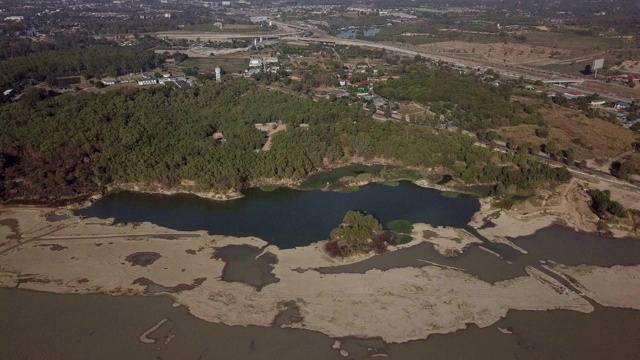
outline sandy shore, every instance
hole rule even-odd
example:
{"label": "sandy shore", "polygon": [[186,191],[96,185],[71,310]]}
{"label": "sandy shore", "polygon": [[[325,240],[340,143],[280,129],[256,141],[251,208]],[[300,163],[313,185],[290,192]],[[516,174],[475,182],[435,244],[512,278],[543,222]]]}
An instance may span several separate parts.
{"label": "sandy shore", "polygon": [[[188,307],[193,314],[205,320],[233,325],[250,325],[271,326],[285,302],[295,301],[304,320],[286,326],[303,327],[337,337],[351,336],[380,337],[387,341],[402,342],[465,328],[468,323],[488,326],[506,314],[509,309],[535,310],[562,309],[588,312],[593,309],[586,300],[577,295],[560,295],[554,289],[555,280],[533,269],[528,269],[529,275],[497,283],[493,285],[461,271],[427,264],[420,268],[399,268],[386,271],[372,270],[363,274],[346,273],[323,275],[313,270],[299,271],[303,269],[341,265],[326,255],[319,244],[283,250],[254,237],[241,238],[214,236],[203,233],[183,233],[146,223],[116,227],[106,220],[69,218],[55,222],[46,222],[45,215],[51,210],[13,209],[1,211],[0,219],[15,219],[19,224],[21,246],[0,249],[0,286],[64,293],[142,294],[157,287],[170,292],[175,301]],[[278,261],[268,270],[279,280],[258,290],[243,282],[227,282],[222,279],[225,261],[213,259],[215,251],[230,245],[250,245],[276,256]],[[476,241],[455,229],[430,227],[424,224],[416,224],[416,235],[425,230],[437,233],[430,238],[434,244],[456,245],[451,249],[460,249]],[[143,266],[126,259],[131,255],[152,252],[161,255]],[[606,286],[608,276],[618,276],[614,273],[590,281]]]}
{"label": "sandy shore", "polygon": [[614,266],[610,268],[599,267],[584,265],[572,267],[560,264],[553,264],[547,267],[547,268],[561,275],[587,296],[606,306],[628,308],[640,310],[640,266]]}
{"label": "sandy shore", "polygon": [[[470,323],[487,326],[497,321],[511,309],[528,310],[566,309],[584,312],[592,311],[591,303],[578,294],[561,295],[557,290],[561,285],[553,278],[533,268],[527,268],[528,275],[492,284],[459,270],[425,263],[424,267],[394,268],[386,271],[372,270],[365,273],[343,273],[324,275],[312,269],[336,266],[365,259],[371,254],[338,261],[330,258],[322,251],[322,242],[294,249],[280,249],[254,237],[241,238],[210,235],[204,232],[180,232],[147,223],[114,225],[111,220],[87,218],[82,220],[63,208],[0,208],[0,286],[64,293],[105,293],[115,295],[133,295],[168,294],[178,303],[187,306],[193,314],[205,320],[233,325],[272,326],[283,310],[294,303],[302,321],[281,322],[288,326],[320,331],[334,337],[378,337],[391,342],[403,342],[464,328]],[[557,222],[585,231],[593,231],[597,218],[589,210],[583,187],[607,187],[575,180],[546,192],[507,211],[494,209],[489,198],[481,200],[481,208],[470,224],[489,240],[513,245],[507,238],[526,235]],[[548,269],[564,277],[590,298],[604,305],[640,309],[640,267],[571,267],[553,263]],[[225,281],[226,262],[215,257],[219,249],[238,245],[258,249],[256,258],[267,255],[277,260],[261,263],[263,275],[275,280],[260,287],[241,281]],[[427,241],[443,256],[455,256],[480,240],[461,229],[414,224],[411,243],[399,247],[408,247]],[[614,199],[620,199],[627,207],[640,206],[640,194],[615,192]],[[614,226],[614,235],[629,235],[628,222]]]}
{"label": "sandy shore", "polygon": [[[556,223],[564,225],[579,231],[595,233],[599,219],[589,208],[590,198],[585,189],[612,190],[612,199],[620,202],[628,209],[640,210],[640,193],[618,188],[614,188],[609,184],[572,179],[569,183],[561,185],[549,190],[542,190],[533,198],[515,205],[509,210],[496,209],[492,206],[493,200],[489,198],[481,199],[481,209],[474,216],[469,224],[478,230],[480,234],[492,241],[499,243],[504,243],[518,249],[508,238],[530,235],[541,229]],[[638,238],[638,234],[635,229],[631,219],[624,219],[608,224],[613,236],[620,238],[625,237]]]}
{"label": "sandy shore", "polygon": [[241,192],[232,189],[225,191],[198,191],[194,189],[195,183],[188,181],[183,181],[181,185],[170,188],[167,188],[157,184],[126,183],[110,185],[107,189],[107,192],[117,190],[123,190],[148,193],[169,195],[182,194],[191,194],[200,197],[212,200],[221,201],[232,200],[240,198],[244,196]]}

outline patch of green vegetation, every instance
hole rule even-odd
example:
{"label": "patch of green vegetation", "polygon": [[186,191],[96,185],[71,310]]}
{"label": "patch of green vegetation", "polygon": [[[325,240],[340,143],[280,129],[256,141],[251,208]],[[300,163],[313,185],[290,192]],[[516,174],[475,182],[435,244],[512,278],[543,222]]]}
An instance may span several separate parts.
{"label": "patch of green vegetation", "polygon": [[452,191],[445,191],[441,192],[441,195],[448,198],[453,198],[451,199],[457,198],[460,194],[460,193]]}
{"label": "patch of green vegetation", "polygon": [[260,189],[261,190],[265,192],[271,192],[276,190],[280,187],[276,185],[263,185],[259,187]]}
{"label": "patch of green vegetation", "polygon": [[387,232],[383,231],[382,227],[378,220],[371,215],[355,211],[348,211],[340,225],[332,230],[330,236],[331,240],[325,244],[325,250],[331,257],[345,257],[357,254],[367,253],[371,251],[378,253],[382,253],[386,251],[390,236]]}
{"label": "patch of green vegetation", "polygon": [[339,190],[338,192],[345,194],[352,193],[360,190],[360,187],[358,186],[348,186]]}
{"label": "patch of green vegetation", "polygon": [[611,231],[608,225],[605,221],[601,220],[600,219],[597,223],[597,233],[602,236],[611,236]]}
{"label": "patch of green vegetation", "polygon": [[249,60],[245,58],[224,58],[220,57],[202,58],[195,58],[191,57],[180,63],[179,66],[184,69],[189,68],[198,68],[199,71],[208,72],[214,72],[216,67],[220,67],[227,74],[240,72],[248,67]]}
{"label": "patch of green vegetation", "polygon": [[474,186],[467,186],[463,188],[459,188],[458,190],[462,192],[471,194],[480,198],[489,196],[493,193],[494,189],[494,186],[490,185],[476,185]]}
{"label": "patch of green vegetation", "polygon": [[601,191],[597,189],[588,190],[588,194],[592,197],[591,207],[594,212],[602,219],[606,219],[612,216],[619,217],[627,217],[628,215],[627,210],[619,202],[611,200],[610,196],[611,194],[609,190]]}
{"label": "patch of green vegetation", "polygon": [[381,182],[381,184],[387,186],[396,187],[400,185],[400,182],[396,181],[385,181]]}
{"label": "patch of green vegetation", "polygon": [[510,209],[516,202],[513,198],[505,198],[493,204],[494,207],[506,210]]}
{"label": "patch of green vegetation", "polygon": [[56,86],[64,88],[65,87],[69,87],[70,85],[79,84],[81,83],[81,78],[77,76],[73,77],[60,77],[55,79],[54,84]]}
{"label": "patch of green vegetation", "polygon": [[410,169],[403,168],[397,167],[386,167],[381,171],[380,176],[386,179],[398,181],[402,180],[415,181],[423,178],[422,176],[416,172]]}
{"label": "patch of green vegetation", "polygon": [[412,223],[406,220],[398,219],[400,220],[393,220],[388,222],[387,224],[387,228],[397,233],[404,234],[409,234],[413,231],[413,227]]}
{"label": "patch of green vegetation", "polygon": [[409,235],[405,234],[398,234],[394,239],[394,244],[399,245],[405,244],[410,242],[414,239]]}
{"label": "patch of green vegetation", "polygon": [[385,166],[379,165],[370,166],[366,165],[357,164],[339,168],[326,172],[318,173],[308,177],[301,185],[302,188],[307,190],[324,188],[328,184],[332,184],[338,182],[341,178],[349,176],[355,177],[361,174],[366,173],[378,176],[384,167]]}

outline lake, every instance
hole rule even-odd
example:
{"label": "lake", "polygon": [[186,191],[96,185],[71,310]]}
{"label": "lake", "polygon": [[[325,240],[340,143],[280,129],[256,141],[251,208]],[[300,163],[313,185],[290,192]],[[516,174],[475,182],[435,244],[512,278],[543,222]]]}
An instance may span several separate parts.
{"label": "lake", "polygon": [[130,192],[118,192],[106,196],[87,208],[77,211],[77,215],[102,218],[114,218],[116,222],[149,222],[165,227],[182,231],[205,230],[212,234],[234,236],[255,236],[281,248],[290,248],[307,245],[328,238],[331,230],[340,224],[347,211],[356,210],[372,214],[384,225],[390,220],[403,219],[413,223],[424,222],[432,225],[465,228],[473,215],[480,209],[479,201],[475,198],[463,195],[454,198],[444,197],[440,191],[421,187],[409,182],[401,182],[399,186],[388,186],[380,184],[372,184],[362,187],[358,192],[344,193],[316,190],[306,192],[282,187],[269,193],[256,188],[247,189],[244,198],[227,201],[214,201],[191,195],[165,195]]}

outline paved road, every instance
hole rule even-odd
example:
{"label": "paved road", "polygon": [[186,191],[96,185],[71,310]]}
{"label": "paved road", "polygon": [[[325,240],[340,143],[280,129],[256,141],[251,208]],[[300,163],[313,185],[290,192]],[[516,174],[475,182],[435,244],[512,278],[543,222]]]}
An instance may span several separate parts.
{"label": "paved road", "polygon": [[[635,185],[627,182],[622,181],[610,174],[600,170],[588,168],[589,169],[579,169],[575,167],[566,166],[566,164],[560,163],[543,154],[537,153],[539,154],[529,154],[553,167],[566,167],[569,172],[576,176],[601,181],[621,187],[631,191],[635,191],[640,192],[640,186]],[[495,143],[494,147],[494,151],[507,152],[511,151],[506,147]],[[486,147],[486,144],[478,143],[476,144]]]}
{"label": "paved road", "polygon": [[[453,54],[444,55],[437,53],[428,52],[423,49],[411,49],[409,44],[406,49],[395,44],[378,43],[354,39],[343,39],[331,36],[319,29],[306,26],[292,25],[271,19],[269,20],[282,31],[277,33],[258,33],[250,34],[246,33],[236,34],[226,33],[188,32],[181,31],[159,32],[152,34],[157,37],[182,38],[194,40],[198,38],[202,40],[226,40],[247,38],[252,39],[261,37],[265,38],[277,38],[308,42],[319,42],[381,49],[411,56],[421,55],[420,56],[451,63],[461,66],[491,67],[503,76],[514,78],[522,77],[531,81],[546,80],[568,76],[559,73],[517,64],[507,64],[485,59],[473,59]],[[608,94],[601,94],[603,97],[617,101],[632,102],[632,98],[617,95],[612,92]],[[570,87],[562,89],[570,89],[579,91],[594,92],[587,87]],[[316,37],[305,37],[306,32],[313,32]]]}

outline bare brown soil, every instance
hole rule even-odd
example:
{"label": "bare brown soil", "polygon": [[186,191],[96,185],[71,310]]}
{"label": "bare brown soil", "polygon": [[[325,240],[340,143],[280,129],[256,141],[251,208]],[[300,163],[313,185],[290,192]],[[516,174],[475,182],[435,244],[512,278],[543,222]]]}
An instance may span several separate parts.
{"label": "bare brown soil", "polygon": [[614,66],[610,69],[614,70],[618,70],[626,72],[636,73],[640,73],[640,61],[636,60],[625,60],[627,61],[623,61],[621,65],[617,66]]}
{"label": "bare brown soil", "polygon": [[599,158],[611,158],[630,149],[631,144],[638,140],[638,136],[631,131],[615,124],[598,119],[590,119],[579,111],[554,106],[550,109],[540,109],[545,121],[549,126],[549,135],[546,139],[535,136],[536,125],[525,125],[503,128],[498,131],[504,139],[518,144],[531,143],[535,149],[539,149],[541,144],[547,144],[553,141],[557,144],[559,149],[574,149],[576,160]]}
{"label": "bare brown soil", "polygon": [[[473,43],[461,41],[444,41],[420,46],[424,50],[437,53],[450,53],[458,55],[464,55],[475,56],[480,59],[496,61],[512,64],[531,64],[540,65],[556,63],[560,59],[565,59],[574,56],[574,51],[570,50],[545,46],[534,46],[526,44],[505,43],[491,43],[487,44],[479,43]],[[555,56],[551,57],[552,53]]]}

